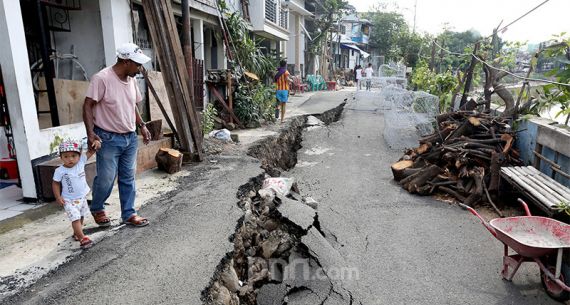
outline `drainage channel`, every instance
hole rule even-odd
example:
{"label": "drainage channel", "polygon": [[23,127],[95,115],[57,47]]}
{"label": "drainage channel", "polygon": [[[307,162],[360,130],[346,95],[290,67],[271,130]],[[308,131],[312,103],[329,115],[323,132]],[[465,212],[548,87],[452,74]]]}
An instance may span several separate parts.
{"label": "drainage channel", "polygon": [[235,233],[229,237],[235,248],[223,257],[217,267],[208,286],[202,292],[201,300],[204,304],[229,305],[243,304],[254,305],[303,303],[308,304],[353,304],[353,296],[344,284],[330,274],[331,267],[342,268],[343,259],[325,237],[318,219],[317,203],[309,197],[303,197],[294,182],[289,193],[285,196],[262,187],[267,178],[281,177],[297,164],[297,152],[301,147],[303,131],[307,128],[316,128],[339,120],[345,103],[335,108],[316,116],[318,120],[311,116],[293,117],[287,127],[283,129],[278,136],[269,137],[253,145],[248,151],[249,155],[259,159],[265,172],[251,179],[239,188],[237,193],[238,205],[245,214],[238,220]]}

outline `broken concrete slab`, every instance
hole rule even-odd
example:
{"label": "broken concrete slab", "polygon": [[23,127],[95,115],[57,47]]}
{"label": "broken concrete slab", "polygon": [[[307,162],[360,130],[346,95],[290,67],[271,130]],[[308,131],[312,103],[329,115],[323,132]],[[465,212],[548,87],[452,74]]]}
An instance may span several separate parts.
{"label": "broken concrete slab", "polygon": [[277,208],[283,217],[289,220],[300,227],[304,230],[307,230],[313,225],[316,214],[315,210],[309,206],[301,203],[302,202],[292,200],[287,198],[282,198],[282,202]]}
{"label": "broken concrete slab", "polygon": [[288,292],[288,288],[283,284],[266,284],[259,289],[257,296],[257,305],[282,305],[286,296]]}
{"label": "broken concrete slab", "polygon": [[306,125],[309,126],[323,126],[326,124],[315,116],[308,116],[307,118]]}
{"label": "broken concrete slab", "polygon": [[310,253],[321,265],[325,269],[332,267],[335,268],[341,268],[346,266],[346,263],[344,259],[340,254],[326,239],[315,227],[312,227],[305,236],[302,237],[301,242],[306,245]]}

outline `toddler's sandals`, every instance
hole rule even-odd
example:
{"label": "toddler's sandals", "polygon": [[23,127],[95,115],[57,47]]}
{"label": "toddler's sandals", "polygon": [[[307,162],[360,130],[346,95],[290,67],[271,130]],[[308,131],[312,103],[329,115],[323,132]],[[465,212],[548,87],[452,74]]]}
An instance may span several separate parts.
{"label": "toddler's sandals", "polygon": [[80,242],[80,248],[82,249],[86,249],[90,248],[93,244],[93,242],[89,237],[85,236]]}

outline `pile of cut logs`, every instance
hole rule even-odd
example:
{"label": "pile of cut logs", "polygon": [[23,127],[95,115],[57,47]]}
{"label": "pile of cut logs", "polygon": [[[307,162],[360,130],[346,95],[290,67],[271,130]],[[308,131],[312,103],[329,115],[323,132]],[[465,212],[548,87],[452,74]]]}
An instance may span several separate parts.
{"label": "pile of cut logs", "polygon": [[471,111],[460,111],[438,115],[437,120],[437,128],[436,132],[419,140],[419,147],[407,150],[401,160],[392,165],[392,171],[395,179],[407,192],[428,195],[438,192],[447,193],[465,204],[470,205],[483,200],[495,205],[489,193],[498,190],[500,173],[500,167],[508,165],[520,165],[519,152],[513,148],[515,140],[515,134],[511,129],[509,119]]}

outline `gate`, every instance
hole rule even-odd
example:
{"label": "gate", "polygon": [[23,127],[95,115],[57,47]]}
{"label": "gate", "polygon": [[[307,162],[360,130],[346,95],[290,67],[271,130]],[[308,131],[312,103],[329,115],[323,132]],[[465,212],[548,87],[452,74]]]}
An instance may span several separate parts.
{"label": "gate", "polygon": [[193,58],[193,77],[194,99],[194,103],[197,110],[202,111],[204,107],[204,61],[202,60]]}

